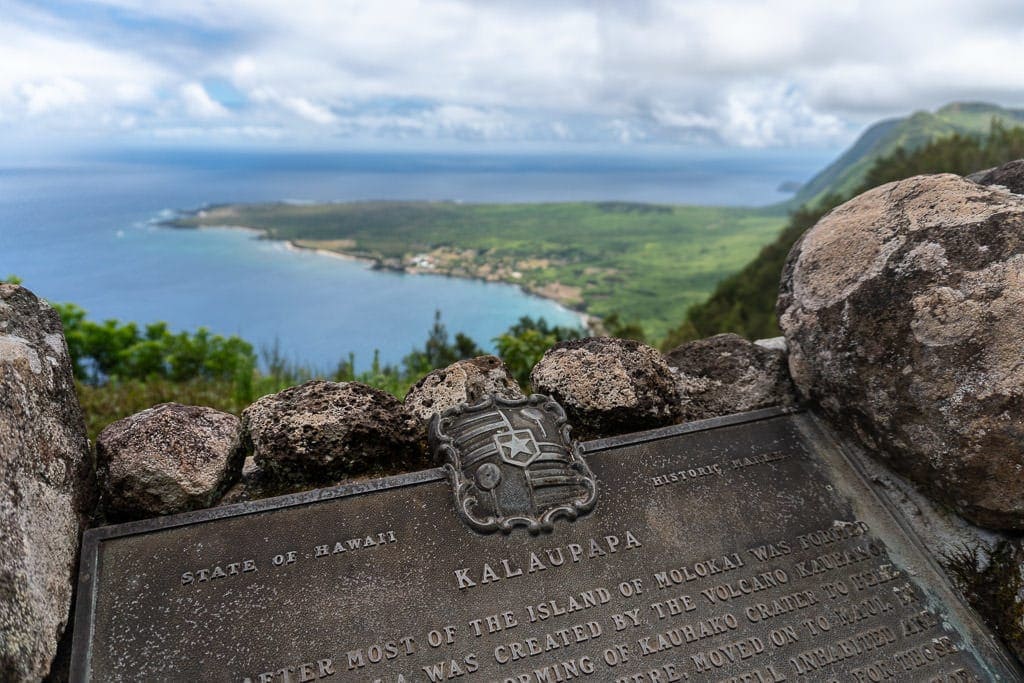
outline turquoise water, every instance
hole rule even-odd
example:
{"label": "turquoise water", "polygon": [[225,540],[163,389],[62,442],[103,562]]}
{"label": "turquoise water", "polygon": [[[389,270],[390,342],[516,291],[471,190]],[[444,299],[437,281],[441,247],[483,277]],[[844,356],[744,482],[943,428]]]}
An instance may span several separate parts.
{"label": "turquoise water", "polygon": [[469,201],[632,200],[675,203],[764,204],[786,198],[774,191],[782,180],[805,180],[822,164],[821,156],[771,157],[755,162],[725,158],[705,160],[602,158],[361,155],[274,155],[182,153],[31,168],[0,168],[0,275],[17,274],[38,294],[50,300],[76,302],[96,319],[115,318],[143,323],[164,319],[176,330],[205,326],[221,334],[238,334],[264,349],[277,343],[288,358],[328,370],[353,351],[359,367],[367,367],[376,348],[384,362],[396,362],[424,341],[437,309],[450,332],[463,331],[485,346],[522,315],[542,317],[555,324],[577,325],[579,316],[548,301],[523,294],[517,287],[434,276],[416,276],[370,270],[364,263],[299,250],[236,230],[183,231],[157,227],[156,221],[172,212],[210,203],[277,200],[458,199]]}

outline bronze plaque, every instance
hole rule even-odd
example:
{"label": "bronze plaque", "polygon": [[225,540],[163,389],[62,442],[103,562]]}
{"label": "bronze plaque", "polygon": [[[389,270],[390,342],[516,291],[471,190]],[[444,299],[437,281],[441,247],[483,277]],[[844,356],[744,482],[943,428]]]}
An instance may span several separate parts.
{"label": "bronze plaque", "polygon": [[[244,683],[496,681],[502,683],[733,681],[751,683],[790,681],[937,682],[1024,680],[1019,668],[956,596],[920,547],[813,416],[772,409],[582,444],[577,450],[528,426],[554,416],[506,413],[497,437],[485,443],[455,423],[442,430],[462,455],[460,474],[471,488],[456,496],[453,467],[86,532],[71,673],[75,681],[225,681]],[[559,491],[533,499],[486,497],[505,479],[539,466],[532,479],[512,482],[531,496],[558,477]],[[501,527],[508,509],[529,521]],[[596,500],[589,502],[588,473],[596,480]],[[558,506],[573,508],[535,525]]]}

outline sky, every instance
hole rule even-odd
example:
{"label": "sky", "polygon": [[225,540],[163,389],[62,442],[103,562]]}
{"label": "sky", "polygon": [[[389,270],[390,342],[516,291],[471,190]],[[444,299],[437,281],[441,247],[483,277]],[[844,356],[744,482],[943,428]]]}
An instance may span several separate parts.
{"label": "sky", "polygon": [[567,0],[100,0],[92,2],[1,0],[0,11],[0,149],[89,146],[206,145],[312,148],[438,146],[568,146],[756,149],[771,148],[834,148],[847,144],[872,121],[958,100],[979,100],[1024,107],[1024,70],[1019,65],[1024,36],[1024,3],[1020,0],[597,0],[590,2]]}

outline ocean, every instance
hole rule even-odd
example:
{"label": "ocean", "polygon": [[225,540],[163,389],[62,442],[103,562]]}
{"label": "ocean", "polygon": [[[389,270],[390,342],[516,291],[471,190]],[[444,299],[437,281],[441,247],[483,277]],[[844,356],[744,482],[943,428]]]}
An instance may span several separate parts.
{"label": "ocean", "polygon": [[527,295],[514,286],[371,270],[365,263],[291,248],[283,243],[257,239],[249,232],[226,229],[190,231],[161,228],[158,222],[176,212],[214,203],[277,201],[335,201],[369,199],[452,200],[471,202],[621,201],[759,206],[787,199],[776,189],[785,181],[806,181],[831,158],[831,153],[738,153],[611,155],[376,153],[274,153],[167,151],[112,154],[43,165],[0,165],[0,277],[14,274],[41,297],[57,302],[75,302],[97,320],[112,318],[143,323],[163,320],[175,330],[194,330],[202,325],[219,334],[238,334],[262,350],[277,346],[288,359],[327,371],[354,352],[357,368],[367,368],[377,350],[383,363],[395,363],[424,341],[438,309],[449,332],[463,331],[484,346],[522,316],[544,317],[553,324],[579,325],[579,315],[548,301]]}

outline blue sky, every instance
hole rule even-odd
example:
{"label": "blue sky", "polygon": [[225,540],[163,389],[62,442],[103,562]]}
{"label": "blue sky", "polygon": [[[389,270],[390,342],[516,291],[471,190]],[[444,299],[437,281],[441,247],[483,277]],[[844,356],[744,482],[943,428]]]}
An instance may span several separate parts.
{"label": "blue sky", "polygon": [[1019,0],[773,0],[583,1],[565,0],[368,0],[361,2],[288,0],[103,0],[95,2],[38,2],[4,0],[0,26],[0,149],[172,145],[314,148],[444,146],[639,147],[834,148],[848,143],[863,127],[876,119],[965,99],[1024,106],[1024,69],[1018,68],[1024,37],[1024,3]]}

